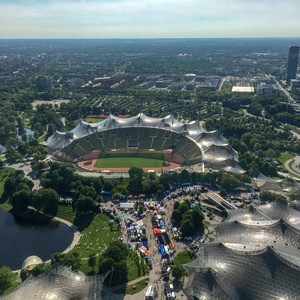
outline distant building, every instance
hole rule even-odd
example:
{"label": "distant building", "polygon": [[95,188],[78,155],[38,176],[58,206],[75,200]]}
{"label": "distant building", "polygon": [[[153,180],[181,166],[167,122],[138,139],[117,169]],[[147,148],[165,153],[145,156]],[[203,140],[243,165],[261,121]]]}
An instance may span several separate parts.
{"label": "distant building", "polygon": [[290,84],[290,80],[292,79],[296,79],[297,68],[298,64],[299,48],[298,46],[291,46],[289,49],[288,61],[287,68],[287,76],[286,81],[289,86]]}
{"label": "distant building", "polygon": [[157,80],[155,84],[157,88],[167,88],[171,83],[171,81],[169,80],[159,80],[158,82]]}
{"label": "distant building", "polygon": [[261,95],[274,94],[277,96],[279,94],[279,90],[277,86],[273,84],[268,84],[262,83],[258,85],[257,84],[256,93],[257,95]]}
{"label": "distant building", "polygon": [[183,83],[181,82],[175,82],[170,85],[168,87],[169,90],[181,90],[183,87]]}
{"label": "distant building", "polygon": [[188,91],[193,90],[196,88],[196,83],[194,82],[190,82],[186,84],[186,90],[190,90]]}
{"label": "distant building", "polygon": [[199,85],[198,84],[198,88],[205,89],[209,90],[214,91],[218,89],[220,84],[220,79],[216,78],[207,78],[206,80]]}
{"label": "distant building", "polygon": [[290,82],[291,87],[294,88],[300,88],[300,79],[291,79]]}
{"label": "distant building", "polygon": [[53,86],[52,77],[46,76],[39,76],[36,80],[36,84],[39,90],[43,90],[49,88],[53,88]]}

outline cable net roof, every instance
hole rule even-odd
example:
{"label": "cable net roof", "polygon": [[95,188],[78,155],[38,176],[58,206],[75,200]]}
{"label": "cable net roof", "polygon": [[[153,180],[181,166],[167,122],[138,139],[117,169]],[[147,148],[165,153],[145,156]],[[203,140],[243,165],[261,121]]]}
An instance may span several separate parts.
{"label": "cable net roof", "polygon": [[[226,139],[221,135],[219,130],[208,132],[204,130],[199,121],[184,123],[178,121],[171,115],[161,118],[152,118],[141,114],[127,119],[115,117],[111,115],[102,122],[91,124],[82,121],[72,130],[66,133],[56,132],[47,140],[46,144],[49,152],[64,155],[71,153],[74,159],[87,154],[94,150],[110,150],[117,146],[116,140],[130,138],[130,132],[127,137],[119,133],[109,134],[114,130],[130,128],[144,128],[162,130],[170,133],[169,135],[161,134],[157,131],[156,140],[151,145],[144,142],[139,147],[144,149],[152,147],[160,150],[173,149],[177,144],[184,143],[180,146],[189,146],[187,141],[191,141],[201,155],[204,162],[209,162],[215,164],[223,163],[230,164],[238,161],[238,154],[228,143]],[[94,142],[87,142],[86,137],[93,136]],[[170,134],[173,132],[175,139],[171,141]],[[105,138],[113,141],[113,143],[106,143]],[[119,143],[120,147],[128,147],[126,145]],[[77,152],[72,150],[78,144]],[[152,132],[152,139],[156,134]],[[143,140],[138,135],[138,139]],[[191,152],[197,151],[192,149]],[[104,133],[108,133],[104,136],[103,136]]]}
{"label": "cable net roof", "polygon": [[277,201],[256,207],[252,206],[242,209],[228,210],[228,217],[226,221],[220,224],[214,225],[211,234],[213,242],[200,245],[198,256],[193,262],[185,265],[189,274],[184,287],[184,291],[188,299],[259,299],[298,299],[300,294],[300,230],[299,225],[300,211],[293,208],[299,204],[297,200],[288,205],[281,201]]}
{"label": "cable net roof", "polygon": [[216,237],[213,242],[223,243],[240,244],[240,251],[254,251],[257,246],[258,250],[262,248],[270,247],[278,253],[284,253],[289,254],[290,262],[300,267],[300,232],[287,224],[281,220],[279,221],[261,221],[258,226],[255,222],[244,224],[237,221],[231,222],[226,222],[215,227],[215,233]]}
{"label": "cable net roof", "polygon": [[38,277],[31,276],[11,292],[0,297],[1,300],[41,300],[45,299],[58,300],[102,300],[102,289],[104,280],[108,274],[93,276],[87,276],[73,272],[57,264],[55,264],[51,269],[37,276]]}
{"label": "cable net roof", "polygon": [[189,273],[188,280],[184,288],[185,293],[189,299],[253,299],[257,300],[274,299],[297,299],[300,294],[300,273],[299,269],[288,264],[270,248],[260,249],[252,252],[240,251],[229,244],[215,243],[203,244],[199,251],[199,255],[195,261],[185,265]]}
{"label": "cable net roof", "polygon": [[247,224],[254,224],[258,225],[261,224],[266,224],[268,220],[271,225],[275,221],[283,220],[286,223],[296,229],[300,230],[300,212],[294,204],[299,205],[299,201],[293,201],[287,204],[280,200],[278,200],[267,204],[258,206],[252,206],[235,210],[228,210],[228,217],[225,223],[232,221],[238,221]]}
{"label": "cable net roof", "polygon": [[257,181],[259,182],[263,182],[274,183],[278,184],[283,182],[284,181],[280,179],[276,179],[269,177],[266,176],[260,172],[255,168],[251,168],[249,171],[250,174],[252,174],[252,178]]}

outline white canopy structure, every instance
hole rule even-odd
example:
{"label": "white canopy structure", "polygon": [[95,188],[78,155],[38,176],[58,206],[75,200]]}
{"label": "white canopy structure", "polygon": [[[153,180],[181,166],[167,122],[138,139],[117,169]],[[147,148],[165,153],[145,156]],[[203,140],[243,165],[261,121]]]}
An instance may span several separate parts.
{"label": "white canopy structure", "polygon": [[130,148],[162,150],[171,149],[173,153],[181,155],[185,160],[186,164],[192,164],[203,162],[214,167],[219,166],[220,168],[225,166],[236,165],[238,158],[237,152],[229,145],[227,140],[222,136],[219,130],[208,132],[204,130],[199,121],[195,121],[187,123],[182,123],[177,120],[171,115],[161,118],[152,118],[141,113],[136,116],[127,119],[115,117],[111,115],[102,122],[91,124],[82,121],[72,130],[68,132],[60,132],[56,131],[45,143],[49,151],[54,157],[68,161],[73,161],[96,150],[105,151],[109,151],[113,149],[126,149]]}

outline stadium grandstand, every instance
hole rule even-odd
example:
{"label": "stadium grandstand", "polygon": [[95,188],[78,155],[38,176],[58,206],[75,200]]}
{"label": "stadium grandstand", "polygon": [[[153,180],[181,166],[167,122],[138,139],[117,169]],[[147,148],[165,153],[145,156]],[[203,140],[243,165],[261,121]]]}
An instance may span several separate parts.
{"label": "stadium grandstand", "polygon": [[199,121],[195,121],[187,123],[180,122],[171,115],[161,118],[151,118],[141,113],[134,117],[124,119],[110,115],[102,122],[90,124],[82,121],[72,130],[68,132],[55,132],[45,143],[52,157],[61,161],[77,162],[82,160],[87,156],[96,156],[104,152],[119,151],[139,152],[140,151],[167,151],[173,155],[177,155],[183,158],[183,165],[192,165],[204,163],[205,167],[219,169],[230,166],[236,166],[238,159],[238,154],[228,143],[226,139],[221,135],[219,130],[208,132],[204,130]]}

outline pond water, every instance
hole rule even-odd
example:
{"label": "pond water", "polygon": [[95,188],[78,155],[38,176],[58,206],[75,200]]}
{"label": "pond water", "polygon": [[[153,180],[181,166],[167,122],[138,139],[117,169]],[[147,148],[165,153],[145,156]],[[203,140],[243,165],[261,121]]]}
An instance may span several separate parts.
{"label": "pond water", "polygon": [[4,211],[0,209],[0,267],[5,265],[10,267],[13,269],[20,269],[24,260],[29,256],[34,255],[38,256],[44,261],[51,258],[51,254],[64,251],[71,243],[73,239],[73,232],[67,225],[57,222],[43,223],[35,221],[30,221],[21,217],[17,217],[10,213]]}
{"label": "pond water", "polygon": [[[29,138],[29,136],[33,136],[34,135],[34,131],[25,128],[23,133],[22,134],[22,135],[25,134],[27,135],[27,138]],[[4,153],[6,152],[6,147],[2,145],[6,144],[5,143],[5,141],[0,141],[0,144],[1,152]],[[17,132],[18,132],[17,136],[22,142],[21,138],[21,135],[19,135],[19,129],[17,126]]]}

